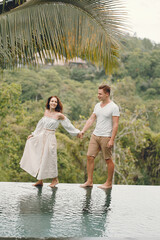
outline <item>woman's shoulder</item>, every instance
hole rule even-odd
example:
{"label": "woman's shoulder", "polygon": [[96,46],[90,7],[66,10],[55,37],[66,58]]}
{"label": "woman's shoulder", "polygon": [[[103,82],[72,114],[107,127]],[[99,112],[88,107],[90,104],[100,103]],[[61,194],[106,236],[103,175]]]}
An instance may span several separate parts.
{"label": "woman's shoulder", "polygon": [[58,120],[63,120],[67,117],[63,116],[65,115],[60,112],[55,112],[54,115],[51,115],[49,110],[47,109],[45,109],[44,116],[46,116],[52,118],[52,117],[57,119]]}
{"label": "woman's shoulder", "polygon": [[57,113],[58,119],[59,120],[64,120],[65,119],[65,115],[59,112]]}
{"label": "woman's shoulder", "polygon": [[44,114],[44,116],[49,113],[49,110],[47,109],[45,109]]}

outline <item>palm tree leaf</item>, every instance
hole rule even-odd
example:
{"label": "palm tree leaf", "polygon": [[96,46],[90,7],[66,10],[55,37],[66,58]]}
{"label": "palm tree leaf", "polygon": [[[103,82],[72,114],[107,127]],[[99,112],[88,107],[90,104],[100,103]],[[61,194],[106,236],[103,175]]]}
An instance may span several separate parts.
{"label": "palm tree leaf", "polygon": [[106,70],[110,72],[118,63],[119,40],[123,35],[125,31],[125,14],[119,1],[118,0],[98,1],[77,0],[73,1],[69,0],[59,1],[45,0],[31,0],[10,11],[11,12],[0,14],[0,53],[9,49],[8,60],[4,63],[11,66],[19,64],[25,64],[34,62],[37,63],[37,55],[42,61],[46,56],[50,59],[63,57],[67,60],[77,56],[95,63],[101,66],[103,65]]}

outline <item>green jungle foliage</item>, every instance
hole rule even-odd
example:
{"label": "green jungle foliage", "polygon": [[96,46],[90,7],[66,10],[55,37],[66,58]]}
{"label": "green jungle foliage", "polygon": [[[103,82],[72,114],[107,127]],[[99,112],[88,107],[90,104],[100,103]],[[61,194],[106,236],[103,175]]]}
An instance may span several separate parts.
{"label": "green jungle foliage", "polygon": [[[34,130],[38,121],[43,115],[46,101],[49,96],[56,95],[61,99],[64,109],[64,113],[72,122],[77,128],[82,129],[87,119],[91,114],[95,105],[98,101],[97,96],[97,89],[100,84],[105,83],[111,86],[112,92],[111,98],[119,105],[121,114],[118,133],[116,139],[114,150],[115,171],[114,180],[114,184],[135,184],[158,185],[160,182],[160,76],[160,45],[155,45],[147,39],[142,40],[135,37],[127,37],[121,52],[121,59],[119,68],[114,72],[112,76],[106,76],[103,69],[98,69],[94,66],[88,63],[80,65],[78,64],[67,64],[63,66],[54,66],[46,65],[35,68],[30,67],[14,70],[4,70],[0,77],[0,181],[35,181],[35,179],[18,167],[22,156],[27,136]],[[94,128],[89,129],[82,140],[75,137],[71,137],[60,125],[56,132],[58,147],[58,158],[59,182],[80,183],[85,182],[86,176],[86,155],[90,136]],[[101,183],[105,182],[107,175],[107,170],[101,152],[95,160],[94,183]]]}

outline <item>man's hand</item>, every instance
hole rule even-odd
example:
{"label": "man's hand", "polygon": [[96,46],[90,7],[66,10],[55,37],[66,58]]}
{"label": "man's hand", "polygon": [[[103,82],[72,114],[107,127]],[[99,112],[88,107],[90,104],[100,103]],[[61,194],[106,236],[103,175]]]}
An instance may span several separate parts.
{"label": "man's hand", "polygon": [[112,148],[114,145],[114,140],[110,139],[107,145],[109,147],[107,148]]}

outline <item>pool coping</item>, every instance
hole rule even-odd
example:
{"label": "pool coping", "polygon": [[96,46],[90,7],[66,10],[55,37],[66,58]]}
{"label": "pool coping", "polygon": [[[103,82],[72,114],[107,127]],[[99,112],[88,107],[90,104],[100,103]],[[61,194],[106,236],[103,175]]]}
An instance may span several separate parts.
{"label": "pool coping", "polygon": [[[86,237],[82,238],[74,237],[70,237],[54,238],[51,237],[47,238],[25,238],[21,237],[23,238],[15,237],[0,237],[0,240],[103,240],[107,239],[114,240],[119,240],[116,238],[111,238],[103,237],[105,238],[101,237]],[[133,238],[129,240],[134,240]]]}
{"label": "pool coping", "polygon": [[[0,237],[0,240],[144,240],[144,237],[140,238],[134,237],[128,237],[124,238],[126,237],[121,238],[115,237],[79,237],[81,238],[77,237],[70,237],[54,238],[51,237],[47,238],[25,238],[21,237],[23,238],[15,237]],[[155,239],[153,236],[152,240],[158,240],[160,239],[156,237]],[[145,237],[145,240],[150,240],[150,238]]]}

